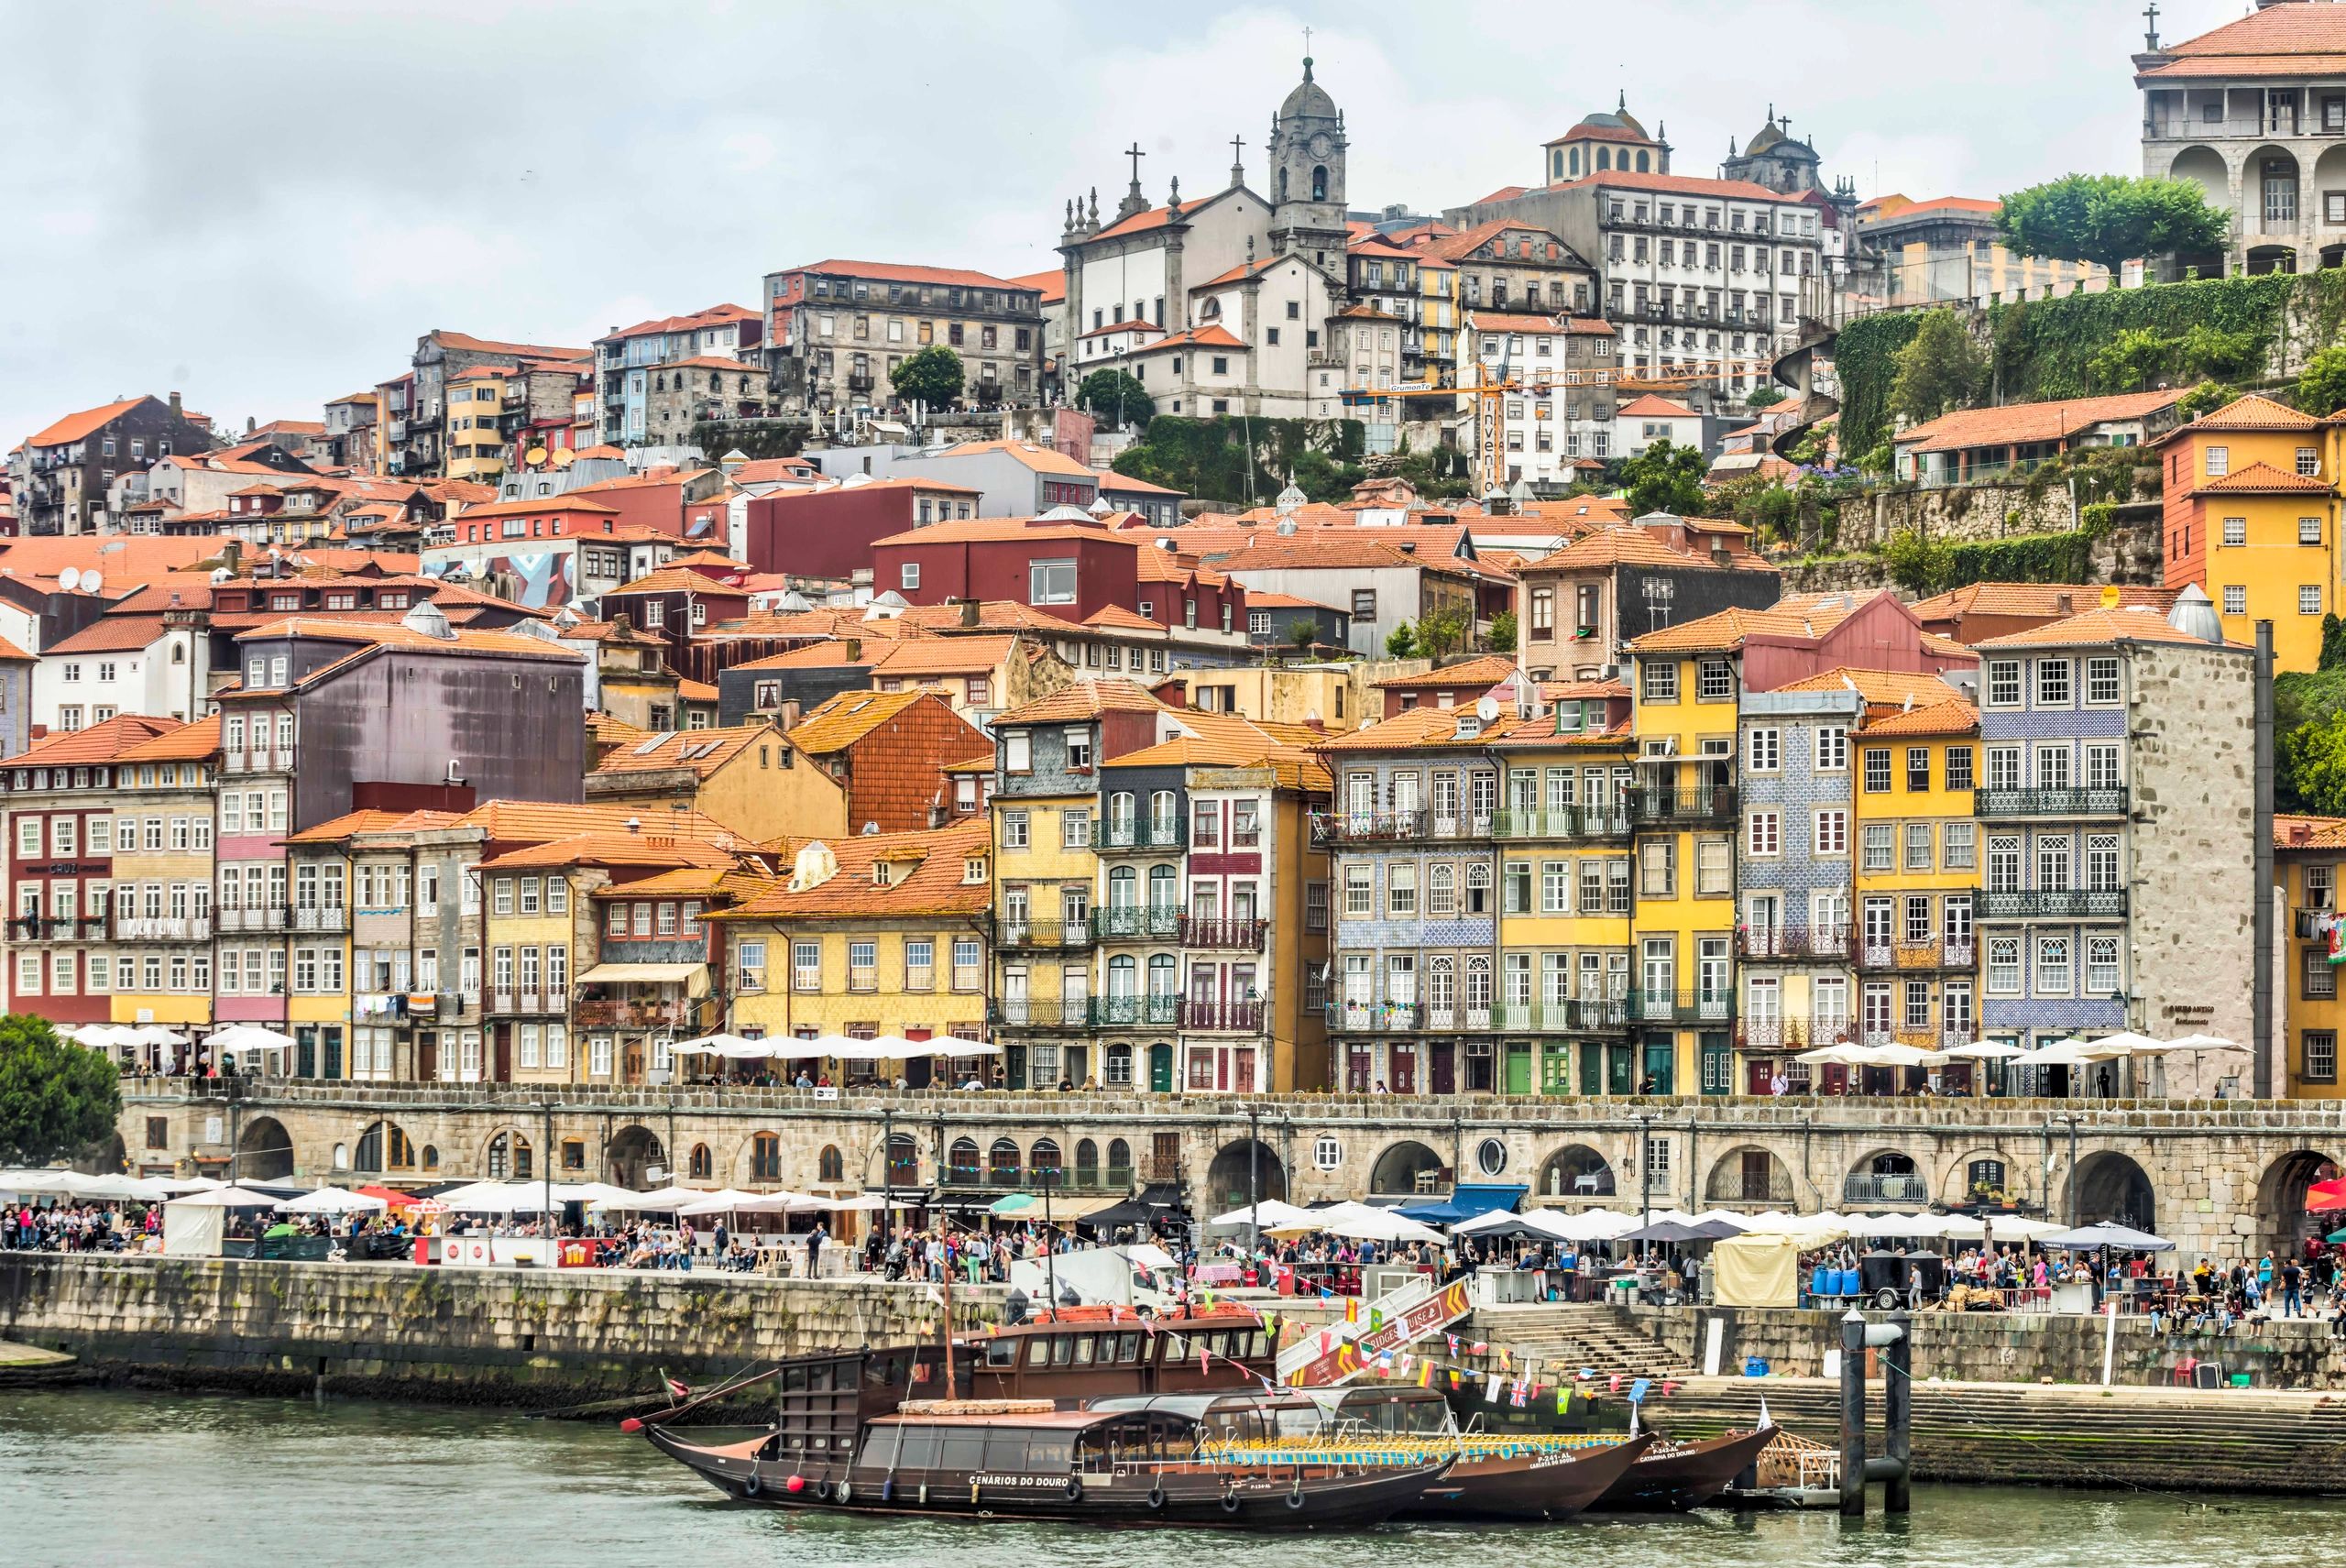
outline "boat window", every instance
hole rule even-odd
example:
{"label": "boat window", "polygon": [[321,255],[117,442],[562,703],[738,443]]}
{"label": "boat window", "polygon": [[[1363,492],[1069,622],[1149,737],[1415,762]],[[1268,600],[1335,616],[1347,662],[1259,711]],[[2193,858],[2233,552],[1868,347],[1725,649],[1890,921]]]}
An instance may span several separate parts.
{"label": "boat window", "polygon": [[907,1362],[904,1354],[899,1353],[887,1355],[868,1357],[863,1365],[863,1382],[870,1387],[885,1387],[894,1386],[904,1378]]}
{"label": "boat window", "polygon": [[1052,1337],[1050,1353],[1051,1364],[1056,1366],[1071,1365],[1072,1359],[1074,1336],[1062,1334]]}
{"label": "boat window", "polygon": [[982,1429],[951,1430],[944,1432],[939,1468],[955,1471],[975,1471],[981,1469],[986,1434]]}
{"label": "boat window", "polygon": [[1202,1348],[1216,1356],[1225,1356],[1229,1352],[1229,1334],[1220,1332],[1212,1332],[1202,1336]]}
{"label": "boat window", "polygon": [[1142,1336],[1139,1332],[1126,1332],[1117,1336],[1116,1359],[1121,1364],[1135,1364],[1140,1359]]}
{"label": "boat window", "polygon": [[984,1466],[990,1472],[1022,1472],[1029,1469],[1028,1452],[1030,1434],[1023,1430],[992,1431],[985,1436]]}
{"label": "boat window", "polygon": [[784,1391],[804,1390],[808,1387],[807,1378],[808,1369],[803,1365],[795,1365],[784,1368],[781,1381],[781,1388]]}
{"label": "boat window", "polygon": [[985,1361],[988,1367],[1005,1368],[1015,1365],[1021,1340],[997,1337],[987,1341],[985,1348]]}
{"label": "boat window", "polygon": [[940,1435],[933,1430],[907,1431],[904,1436],[902,1457],[896,1462],[899,1468],[915,1469],[932,1469],[939,1467]]}
{"label": "boat window", "polygon": [[1074,1345],[1074,1365],[1091,1365],[1094,1362],[1095,1338],[1090,1335],[1082,1335],[1076,1338]]}

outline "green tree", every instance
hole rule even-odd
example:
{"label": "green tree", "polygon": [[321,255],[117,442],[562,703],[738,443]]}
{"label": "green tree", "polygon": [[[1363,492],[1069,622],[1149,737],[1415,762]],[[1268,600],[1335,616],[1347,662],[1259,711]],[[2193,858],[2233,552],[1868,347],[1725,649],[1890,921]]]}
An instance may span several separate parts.
{"label": "green tree", "polygon": [[945,345],[931,345],[903,359],[888,376],[896,397],[905,401],[921,400],[934,409],[947,407],[959,398],[966,381],[960,356]]}
{"label": "green tree", "polygon": [[2182,395],[2176,406],[2184,419],[2193,419],[2235,400],[2239,395],[2235,388],[2207,379]]}
{"label": "green tree", "polygon": [[2089,357],[2087,367],[2090,383],[2097,393],[2107,394],[2143,389],[2166,371],[2176,356],[2176,341],[2148,328],[2132,328],[2117,333]]}
{"label": "green tree", "polygon": [[2321,673],[2346,668],[2346,622],[2333,612],[2325,615],[2322,621],[2317,669]]}
{"label": "green tree", "polygon": [[1086,376],[1075,392],[1074,405],[1094,415],[1114,429],[1145,426],[1155,415],[1155,402],[1137,378],[1120,369],[1102,367]]}
{"label": "green tree", "polygon": [[1659,511],[1683,516],[1700,515],[1705,505],[1703,481],[1709,466],[1699,448],[1660,440],[1624,462],[1621,474],[1632,516]]}
{"label": "green tree", "polygon": [[2253,330],[2224,331],[2203,322],[2193,324],[2176,343],[2176,367],[2185,378],[2196,381],[2209,378],[2228,379],[2262,371],[2266,356],[2265,335]]}
{"label": "green tree", "polygon": [[115,1130],[121,1109],[118,1069],[105,1056],[60,1037],[46,1020],[28,1014],[11,1014],[0,1018],[0,1164],[38,1165],[78,1152]]}
{"label": "green tree", "polygon": [[1911,422],[1926,422],[1954,409],[1968,406],[1976,400],[1986,379],[1986,357],[1955,311],[1942,308],[1924,313],[1911,341],[1891,356],[1895,370],[1890,392],[1891,411]]}
{"label": "green tree", "polygon": [[1288,624],[1288,636],[1289,643],[1299,652],[1308,650],[1317,641],[1319,631],[1315,620],[1309,617],[1299,617]]}
{"label": "green tree", "polygon": [[1513,611],[1501,611],[1492,617],[1488,640],[1489,646],[1496,651],[1511,653],[1517,648],[1518,634],[1518,618]]}
{"label": "green tree", "polygon": [[2346,346],[2330,346],[2318,351],[2308,359],[2296,385],[2293,401],[2304,412],[2325,417],[2346,407]]}
{"label": "green tree", "polygon": [[2220,248],[2230,236],[2229,216],[2208,203],[2203,188],[2194,181],[2075,174],[2003,195],[1998,223],[2007,247],[2021,254],[2099,263],[2116,274],[2127,260]]}
{"label": "green tree", "polygon": [[1463,651],[1471,627],[1470,614],[1464,606],[1453,605],[1421,615],[1417,624],[1415,641],[1419,653],[1438,663],[1452,653]]}
{"label": "green tree", "polygon": [[1386,641],[1385,650],[1388,658],[1399,660],[1418,657],[1420,652],[1415,627],[1410,623],[1405,621],[1394,629]]}
{"label": "green tree", "polygon": [[2346,815],[2346,710],[2334,710],[2319,719],[2304,723],[2278,736],[2275,746],[2276,804],[2282,810],[2296,810],[2322,815]]}
{"label": "green tree", "polygon": [[1753,411],[1764,410],[1784,400],[1787,394],[1782,389],[1772,384],[1763,383],[1747,395],[1746,405]]}

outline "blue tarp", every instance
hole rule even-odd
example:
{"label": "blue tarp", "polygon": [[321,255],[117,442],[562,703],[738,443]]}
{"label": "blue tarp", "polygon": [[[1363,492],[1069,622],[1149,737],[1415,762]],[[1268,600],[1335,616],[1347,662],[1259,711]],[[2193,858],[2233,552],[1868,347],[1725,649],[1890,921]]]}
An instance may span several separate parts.
{"label": "blue tarp", "polygon": [[1403,1206],[1395,1211],[1405,1218],[1431,1224],[1454,1224],[1491,1212],[1513,1212],[1529,1189],[1524,1184],[1459,1184],[1447,1201]]}

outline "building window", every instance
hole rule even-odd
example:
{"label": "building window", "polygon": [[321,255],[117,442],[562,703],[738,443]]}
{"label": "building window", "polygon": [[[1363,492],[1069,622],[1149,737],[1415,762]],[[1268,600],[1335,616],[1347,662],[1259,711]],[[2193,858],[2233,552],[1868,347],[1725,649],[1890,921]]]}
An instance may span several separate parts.
{"label": "building window", "polygon": [[2099,705],[2116,704],[2121,697],[2120,663],[2116,657],[2099,656],[2088,659],[2086,666],[2087,700],[2088,704]]}
{"label": "building window", "polygon": [[1754,811],[1747,820],[1747,854],[1756,857],[1773,857],[1781,853],[1781,818],[1776,811]]}
{"label": "building window", "polygon": [[1671,704],[1679,701],[1679,665],[1674,660],[1648,661],[1640,665],[1641,687],[1641,701],[1658,704]]}
{"label": "building window", "polygon": [[1990,660],[1987,668],[1988,704],[1997,707],[2018,707],[2022,701],[2021,665],[2018,660]]}
{"label": "building window", "polygon": [[2319,546],[2323,542],[2323,520],[2317,516],[2299,518],[2298,522],[2299,545]]}
{"label": "building window", "polygon": [[2222,477],[2229,473],[2229,448],[2221,445],[2210,445],[2205,449],[2205,465],[2207,477]]}
{"label": "building window", "polygon": [[1030,605],[1074,604],[1077,600],[1077,564],[1072,560],[1036,561],[1030,564]]}
{"label": "building window", "polygon": [[1863,753],[1864,773],[1864,790],[1868,793],[1889,793],[1891,788],[1891,753],[1889,748],[1866,748]]}
{"label": "building window", "polygon": [[1838,809],[1816,811],[1814,821],[1814,852],[1821,855],[1842,855],[1847,852],[1847,812]]}
{"label": "building window", "polygon": [[2063,997],[2072,994],[2074,987],[2071,967],[2071,939],[2066,935],[2039,934],[2036,939],[2034,992],[2038,997]]}
{"label": "building window", "polygon": [[1778,771],[1781,758],[1780,731],[1773,728],[1756,728],[1748,731],[1746,737],[1747,772],[1772,773]]}
{"label": "building window", "polygon": [[2222,589],[2222,609],[2225,615],[2238,616],[2246,614],[2246,600],[2244,585],[2225,585]]}
{"label": "building window", "polygon": [[2308,1082],[2331,1083],[2336,1080],[2337,1039],[2334,1031],[2307,1031],[2302,1035],[2301,1078]]}
{"label": "building window", "polygon": [[1731,699],[1735,694],[1735,683],[1732,667],[1724,660],[1705,660],[1698,663],[1698,701],[1722,701]]}
{"label": "building window", "polygon": [[2301,585],[2298,589],[2298,609],[2301,615],[2319,616],[2322,612],[2322,587],[2319,585]]}
{"label": "building window", "polygon": [[2224,546],[2238,547],[2246,545],[2246,521],[2244,517],[2225,517],[2221,524],[2221,542]]}
{"label": "building window", "polygon": [[2071,699],[2071,663],[2066,658],[2039,659],[2035,665],[2036,688],[2035,700],[2039,707],[2067,707]]}

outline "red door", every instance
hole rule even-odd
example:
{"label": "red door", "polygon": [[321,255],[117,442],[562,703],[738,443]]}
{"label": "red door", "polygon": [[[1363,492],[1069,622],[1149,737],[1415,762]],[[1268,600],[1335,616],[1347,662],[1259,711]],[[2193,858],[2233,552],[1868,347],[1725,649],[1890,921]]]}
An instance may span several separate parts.
{"label": "red door", "polygon": [[1397,1044],[1391,1047],[1392,1091],[1398,1094],[1416,1093],[1415,1047]]}
{"label": "red door", "polygon": [[1434,1042],[1430,1047],[1430,1089],[1432,1093],[1445,1095],[1455,1092],[1454,1042]]}
{"label": "red door", "polygon": [[510,1024],[497,1025],[493,1033],[494,1049],[493,1080],[500,1082],[510,1081],[512,1051],[511,1032],[513,1026]]}

